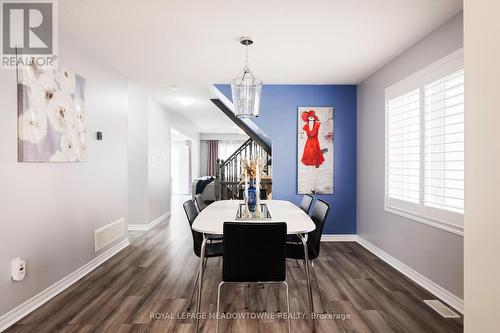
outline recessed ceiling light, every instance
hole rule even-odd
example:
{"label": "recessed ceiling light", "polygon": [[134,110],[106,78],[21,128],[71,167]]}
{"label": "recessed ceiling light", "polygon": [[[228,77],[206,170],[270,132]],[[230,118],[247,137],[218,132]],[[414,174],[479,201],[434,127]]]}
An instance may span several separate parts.
{"label": "recessed ceiling light", "polygon": [[191,98],[185,97],[181,97],[179,98],[178,99],[179,103],[185,106],[188,106],[193,104],[194,100]]}
{"label": "recessed ceiling light", "polygon": [[175,92],[179,91],[179,89],[176,85],[172,85],[170,88],[171,91]]}

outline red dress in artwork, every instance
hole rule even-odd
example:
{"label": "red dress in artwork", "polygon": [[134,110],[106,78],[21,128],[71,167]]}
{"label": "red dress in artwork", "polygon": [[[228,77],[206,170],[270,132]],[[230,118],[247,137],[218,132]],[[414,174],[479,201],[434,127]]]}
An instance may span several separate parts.
{"label": "red dress in artwork", "polygon": [[304,146],[304,149],[301,161],[304,165],[311,166],[319,167],[324,161],[324,157],[319,145],[318,135],[319,133],[320,123],[316,120],[311,131],[308,124],[304,125],[303,129],[307,135],[307,140]]}

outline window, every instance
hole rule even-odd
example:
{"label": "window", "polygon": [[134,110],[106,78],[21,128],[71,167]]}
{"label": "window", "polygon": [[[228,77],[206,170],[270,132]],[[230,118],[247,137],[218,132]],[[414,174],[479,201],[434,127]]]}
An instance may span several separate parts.
{"label": "window", "polygon": [[419,88],[396,98],[388,100],[387,107],[388,120],[387,125],[388,130],[387,141],[388,152],[387,157],[388,170],[387,179],[388,183],[387,188],[388,196],[402,201],[418,204],[420,200],[420,162],[421,140],[421,127],[420,120],[421,116],[420,93]]}
{"label": "window", "polygon": [[220,140],[218,146],[218,158],[225,160],[229,157],[244,143],[245,143],[245,140]]}
{"label": "window", "polygon": [[386,89],[386,210],[463,235],[464,191],[464,85],[463,54],[461,50]]}

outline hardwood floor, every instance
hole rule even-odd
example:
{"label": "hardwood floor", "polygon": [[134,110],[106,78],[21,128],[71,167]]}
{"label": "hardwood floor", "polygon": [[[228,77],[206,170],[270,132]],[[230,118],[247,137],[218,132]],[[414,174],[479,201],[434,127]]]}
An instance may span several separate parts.
{"label": "hardwood floor", "polygon": [[[171,219],[138,237],[126,248],[78,282],[10,328],[5,332],[194,332],[194,320],[181,317],[186,313],[186,303],[199,261],[192,252],[192,240],[180,203],[176,203]],[[321,291],[326,298],[329,314],[338,314],[338,318],[323,318],[315,321],[315,332],[463,332],[463,319],[445,319],[428,307],[422,300],[435,298],[355,242],[329,242],[322,244],[321,257],[315,262]],[[231,315],[256,313],[279,316],[278,309],[285,310],[284,289],[279,290],[279,305],[277,301],[279,286],[230,285],[223,288],[223,310]],[[287,264],[287,280],[290,286],[291,312],[298,316],[307,312],[307,296],[304,270],[290,259]],[[221,332],[286,332],[286,321],[282,319],[253,319],[221,320]],[[209,314],[215,312],[216,296],[221,270],[221,259],[209,259],[205,277],[202,310]],[[295,318],[292,322],[292,332],[312,332],[311,321]],[[202,332],[215,332],[215,319],[201,320]],[[317,292],[314,287],[315,310],[319,313],[323,311]]]}

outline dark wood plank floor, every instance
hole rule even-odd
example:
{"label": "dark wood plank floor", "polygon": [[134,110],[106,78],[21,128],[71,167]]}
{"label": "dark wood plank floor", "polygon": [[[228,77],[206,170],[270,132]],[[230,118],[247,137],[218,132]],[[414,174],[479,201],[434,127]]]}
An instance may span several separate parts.
{"label": "dark wood plank floor", "polygon": [[[192,251],[192,242],[188,227],[179,203],[175,203],[172,218],[134,240],[132,244],[78,282],[6,331],[10,332],[194,332],[194,320],[181,317],[186,314],[186,303],[198,262]],[[329,242],[322,244],[322,253],[316,265],[321,292],[327,300],[328,312],[337,316],[315,320],[315,332],[463,332],[463,319],[444,319],[423,303],[422,299],[436,298],[412,282],[356,243],[350,242]],[[231,315],[257,313],[277,316],[285,309],[283,289],[278,293],[278,286],[231,286],[225,287],[223,294],[223,310]],[[290,287],[291,311],[297,317],[307,312],[306,302],[307,298],[303,268],[296,265],[295,261],[290,260],[287,265],[287,280]],[[252,319],[223,320],[220,332],[286,332],[286,322],[280,318],[274,320],[267,318],[262,320]],[[216,292],[220,277],[221,259],[210,259],[205,277],[202,310],[208,314],[215,312]],[[309,320],[293,319],[292,332],[311,332],[313,328]],[[215,319],[202,320],[202,332],[211,332],[215,331]],[[323,312],[316,289],[314,289],[316,312]]]}

